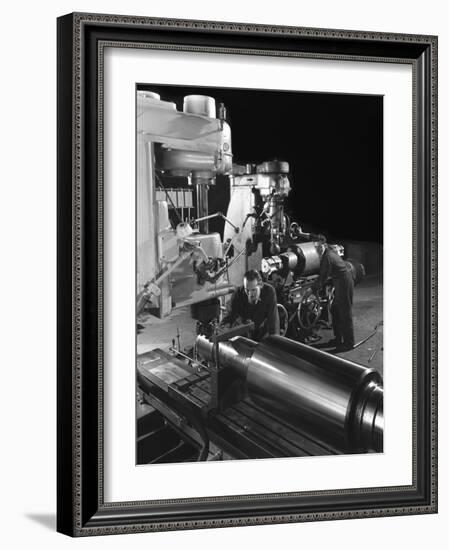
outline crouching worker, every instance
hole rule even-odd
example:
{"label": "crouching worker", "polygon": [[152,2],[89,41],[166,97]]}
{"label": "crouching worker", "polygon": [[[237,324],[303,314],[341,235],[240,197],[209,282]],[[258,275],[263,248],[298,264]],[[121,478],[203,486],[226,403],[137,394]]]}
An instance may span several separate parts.
{"label": "crouching worker", "polygon": [[254,340],[259,341],[266,336],[275,334],[279,335],[279,319],[277,307],[276,293],[273,287],[267,284],[263,283],[262,278],[259,272],[255,270],[250,270],[245,273],[243,281],[243,286],[237,290],[232,298],[229,313],[223,320],[223,324],[232,326],[238,322],[252,321],[254,324],[254,330],[250,337]]}

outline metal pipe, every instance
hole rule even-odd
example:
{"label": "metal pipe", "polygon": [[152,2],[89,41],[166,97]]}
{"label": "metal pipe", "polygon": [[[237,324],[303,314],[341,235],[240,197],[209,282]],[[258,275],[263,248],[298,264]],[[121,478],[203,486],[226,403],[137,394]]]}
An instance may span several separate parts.
{"label": "metal pipe", "polygon": [[194,185],[196,185],[197,211],[197,218],[202,220],[199,224],[199,229],[201,233],[208,234],[209,230],[208,219],[208,194],[209,184],[211,180],[206,178],[206,179],[199,177],[194,176],[192,179]]}
{"label": "metal pipe", "polygon": [[373,332],[371,333],[366,337],[357,343],[355,344],[353,349],[355,349],[366,342],[376,334],[377,334],[379,326],[383,326],[383,322],[379,322],[375,327]]}
{"label": "metal pipe", "polygon": [[379,343],[374,350],[368,359],[368,363],[370,363],[374,358],[377,353],[381,350],[383,350],[383,348]]}
{"label": "metal pipe", "polygon": [[[383,438],[383,399],[382,378],[377,371],[280,336],[271,336],[259,343],[240,337],[216,344],[218,349],[220,365],[233,369],[238,376],[246,380],[248,390],[253,397],[260,399],[270,408],[299,420],[324,439],[347,451],[381,451]],[[199,336],[196,341],[198,354],[208,361],[213,360],[214,345],[203,336]]]}
{"label": "metal pipe", "polygon": [[219,212],[193,220],[191,223],[197,223],[206,220],[212,219],[217,217],[221,217],[223,219],[233,227],[237,233],[239,232],[239,228],[232,223],[223,213]]}
{"label": "metal pipe", "polygon": [[227,295],[232,293],[235,291],[236,287],[232,285],[228,285],[221,287],[212,287],[208,289],[200,291],[200,296],[196,295],[186,300],[177,303],[177,307],[182,307],[196,303],[200,301],[207,300]]}

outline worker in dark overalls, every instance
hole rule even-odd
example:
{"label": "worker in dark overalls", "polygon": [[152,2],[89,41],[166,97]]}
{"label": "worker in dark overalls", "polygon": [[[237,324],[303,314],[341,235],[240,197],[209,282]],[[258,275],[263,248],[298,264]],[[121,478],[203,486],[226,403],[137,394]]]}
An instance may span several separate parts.
{"label": "worker in dark overalls", "polygon": [[228,315],[223,319],[222,324],[231,326],[236,323],[248,321],[254,321],[254,330],[250,336],[253,340],[258,341],[269,335],[278,335],[280,330],[275,289],[269,284],[263,283],[262,278],[259,272],[255,270],[249,270],[244,274],[243,286],[237,290],[232,298]]}
{"label": "worker in dark overalls", "polygon": [[337,253],[329,247],[325,240],[322,240],[317,243],[317,250],[320,257],[320,274],[315,286],[316,291],[320,290],[325,284],[328,279],[332,279],[335,290],[333,302],[331,308],[332,322],[335,339],[333,343],[336,345],[337,351],[347,351],[353,349],[354,345],[354,333],[352,311],[354,283],[352,274],[349,267]]}

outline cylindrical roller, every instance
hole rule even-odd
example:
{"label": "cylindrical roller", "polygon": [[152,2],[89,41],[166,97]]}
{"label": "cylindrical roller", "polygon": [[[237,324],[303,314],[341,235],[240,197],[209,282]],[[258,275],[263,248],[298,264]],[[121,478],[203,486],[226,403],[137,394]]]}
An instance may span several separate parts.
{"label": "cylindrical roller", "polygon": [[236,291],[236,287],[231,285],[228,285],[224,287],[218,287],[212,288],[208,290],[208,294],[210,298],[215,298],[227,295],[232,293]]}
{"label": "cylindrical roller", "polygon": [[[220,366],[232,368],[235,372],[237,376],[243,379],[247,378],[248,363],[258,343],[244,337],[235,337],[229,341],[219,343],[219,354]],[[208,361],[213,361],[215,356],[214,345],[205,335],[199,335],[196,339],[196,348],[199,355],[204,359]]]}
{"label": "cylindrical roller", "polygon": [[[259,343],[240,337],[218,344],[218,355],[221,366],[234,369],[236,375],[246,380],[249,392],[256,398],[261,398],[266,406],[299,420],[305,426],[316,432],[321,439],[328,441],[347,451],[360,451],[364,450],[381,451],[383,438],[383,418],[382,405],[383,399],[382,378],[377,371],[280,336],[271,336]],[[214,345],[202,336],[197,337],[197,350],[201,357],[210,361],[215,357]]]}
{"label": "cylindrical roller", "polygon": [[160,149],[157,156],[158,165],[162,170],[170,172],[177,175],[189,174],[194,171],[202,171],[208,174],[213,174],[216,170],[216,159],[214,153],[195,151],[191,151],[176,149]]}
{"label": "cylindrical roller", "polygon": [[[301,414],[308,415],[311,425],[319,418],[319,424],[328,434],[333,434],[338,441],[344,441],[349,448],[381,451],[382,438],[378,433],[379,422],[378,413],[382,414],[383,392],[381,375],[376,370],[280,336],[271,336],[263,341],[257,350],[263,359],[281,357],[294,367],[293,379],[299,390]],[[256,373],[259,391],[263,391],[264,383]],[[268,372],[270,372],[270,365],[268,360]]]}
{"label": "cylindrical roller", "polygon": [[305,243],[295,244],[290,247],[288,251],[282,253],[275,256],[264,258],[262,265],[262,271],[267,274],[283,270],[293,271],[300,276],[307,276],[314,275],[319,273],[321,260],[316,248],[316,242],[307,242]]}
{"label": "cylindrical roller", "polygon": [[302,243],[292,246],[292,250],[298,255],[298,263],[296,269],[299,275],[304,276],[314,275],[319,273],[320,267],[321,259],[316,248],[316,242],[305,242],[307,243]]}
{"label": "cylindrical roller", "polygon": [[357,406],[354,414],[353,421],[354,437],[361,442],[361,446],[373,445],[374,448],[382,450],[383,446],[383,390],[374,382],[370,382],[364,389],[363,394],[357,401]]}
{"label": "cylindrical roller", "polygon": [[298,261],[298,256],[294,252],[288,251],[286,252],[281,254],[281,257],[284,267],[290,271],[294,270],[296,268]]}

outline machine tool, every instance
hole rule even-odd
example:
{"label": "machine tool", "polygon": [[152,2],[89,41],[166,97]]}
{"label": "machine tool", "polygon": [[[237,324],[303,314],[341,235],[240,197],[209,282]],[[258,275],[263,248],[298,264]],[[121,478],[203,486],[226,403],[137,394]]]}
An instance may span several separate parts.
{"label": "machine tool", "polygon": [[[226,109],[211,97],[194,95],[184,97],[182,109],[151,92],[137,91],[137,314],[158,319],[165,330],[161,344],[139,353],[137,361],[138,397],[139,401],[137,463],[299,456],[382,451],[383,439],[382,380],[377,371],[331,355],[302,344],[319,323],[329,323],[333,291],[332,280],[321,295],[312,290],[319,273],[320,261],[316,246],[321,235],[303,232],[297,221],[290,221],[285,206],[291,187],[288,162],[281,160],[242,164],[234,163],[230,127],[226,119]],[[228,301],[248,269],[260,270],[265,281],[275,286],[282,326],[281,335],[257,342],[250,339],[251,322],[226,329],[219,324]],[[222,211],[209,211],[210,195],[225,189]],[[363,266],[354,261],[348,263],[356,283],[363,274]],[[182,317],[190,332],[188,338],[170,321]],[[343,257],[344,247],[335,243],[334,248]],[[223,229],[209,230],[218,221]]]}
{"label": "machine tool", "polygon": [[[208,233],[208,190],[215,185],[217,175],[230,175],[232,171],[232,159],[230,127],[224,119],[224,112],[216,119],[215,99],[204,96],[187,96],[184,100],[183,111],[178,111],[174,103],[162,101],[158,95],[150,92],[137,92],[137,254],[138,258],[137,265],[137,312],[150,305],[160,318],[169,315],[173,309],[205,301],[231,293],[234,287],[223,276],[224,259],[222,241],[219,233]],[[197,230],[189,223],[192,209],[196,215]],[[168,187],[170,181],[175,185]]]}
{"label": "machine tool", "polygon": [[[140,90],[137,94],[137,191],[138,195],[137,230],[137,313],[147,309],[162,318],[170,315],[173,309],[199,304],[207,306],[218,298],[222,307],[236,288],[242,284],[244,273],[250,269],[259,270],[267,281],[276,288],[283,334],[301,340],[321,321],[328,323],[332,298],[332,282],[320,297],[311,291],[319,271],[320,259],[315,246],[319,235],[303,232],[296,221],[291,222],[285,211],[285,203],[291,189],[288,161],[273,160],[254,164],[238,164],[233,161],[230,127],[226,121],[226,109],[211,97],[194,95],[184,97],[182,112],[173,103],[164,101],[156,94]],[[229,199],[224,212],[209,212],[209,194],[227,186]],[[356,283],[363,274],[363,266],[354,261],[348,261]],[[209,232],[209,221],[220,218],[224,224],[222,232]],[[333,245],[342,257],[345,249],[340,245]]]}
{"label": "machine tool", "polygon": [[[238,334],[246,333],[248,326],[242,326],[230,333],[217,333],[208,339],[204,334],[197,337],[195,358],[182,357],[174,348],[168,353],[157,349],[138,357],[138,379],[142,400],[153,406],[177,434],[176,443],[170,448],[171,441],[161,446],[159,431],[151,431],[138,440],[138,453],[142,462],[166,462],[168,458],[182,460],[189,445],[188,459],[259,458],[370,452],[380,452],[383,448],[383,397],[382,378],[377,371],[280,336],[272,336],[258,343]],[[149,444],[153,437],[158,437],[159,446]],[[150,449],[152,454],[146,453],[145,449]]]}

